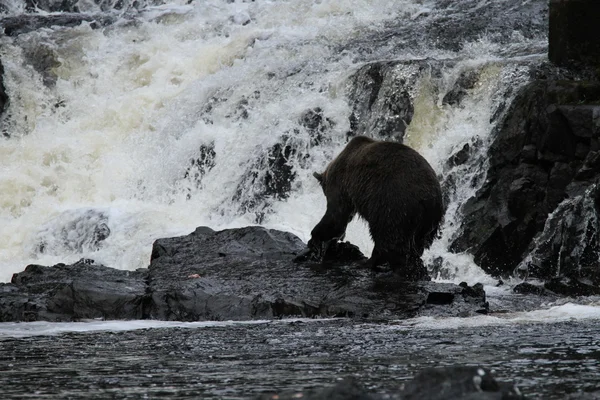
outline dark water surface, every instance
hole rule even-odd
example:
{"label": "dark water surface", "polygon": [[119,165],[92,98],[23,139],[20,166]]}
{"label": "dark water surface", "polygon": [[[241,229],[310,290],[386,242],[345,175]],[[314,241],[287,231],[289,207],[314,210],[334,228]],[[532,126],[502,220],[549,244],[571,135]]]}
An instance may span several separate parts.
{"label": "dark water surface", "polygon": [[515,382],[530,399],[600,398],[589,393],[600,390],[600,322],[596,320],[548,323],[514,323],[509,325],[444,329],[420,329],[388,324],[365,324],[344,320],[281,322],[196,328],[158,328],[116,332],[65,333],[53,336],[15,337],[0,337],[0,398],[248,398],[265,391],[318,387],[331,384],[340,377],[353,376],[374,392],[392,392],[424,367],[452,365],[483,365],[493,370],[499,380]]}

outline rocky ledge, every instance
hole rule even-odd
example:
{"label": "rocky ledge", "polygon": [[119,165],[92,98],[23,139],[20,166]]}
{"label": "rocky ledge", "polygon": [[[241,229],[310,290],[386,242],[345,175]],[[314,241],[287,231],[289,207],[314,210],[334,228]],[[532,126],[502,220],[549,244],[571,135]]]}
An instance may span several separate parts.
{"label": "rocky ledge", "polygon": [[266,319],[297,316],[308,317],[347,317],[373,320],[406,318],[418,315],[465,316],[487,312],[488,306],[482,286],[478,284],[471,287],[464,283],[459,285],[426,281],[408,282],[388,271],[377,272],[360,267],[364,257],[356,247],[348,243],[339,243],[331,260],[326,263],[293,263],[294,258],[307,247],[299,238],[289,233],[256,226],[218,231],[203,226],[186,236],[156,240],[154,244],[149,268],[135,271],[122,271],[96,264],[93,260],[82,260],[72,265],[58,264],[52,267],[30,265],[22,272],[14,275],[11,283],[0,284],[0,321],[69,321],[94,318],[113,319],[149,319],[189,321]]}

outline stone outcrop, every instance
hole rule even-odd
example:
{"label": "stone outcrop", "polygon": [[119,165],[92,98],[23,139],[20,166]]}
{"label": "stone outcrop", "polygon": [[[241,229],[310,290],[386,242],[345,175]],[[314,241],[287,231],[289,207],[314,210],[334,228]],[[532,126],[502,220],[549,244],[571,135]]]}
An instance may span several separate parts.
{"label": "stone outcrop", "polygon": [[[22,272],[14,275],[11,283],[0,285],[0,321],[44,320],[67,321],[92,318],[181,320],[185,321],[266,319],[297,316],[308,317],[344,317],[374,319],[405,318],[418,315],[465,316],[487,312],[488,307],[482,285],[469,286],[429,282],[406,282],[389,272],[376,272],[359,267],[359,262],[349,260],[327,263],[293,263],[294,257],[305,248],[305,243],[290,233],[258,227],[249,227],[215,232],[207,227],[200,227],[190,235],[157,240],[154,245],[149,268],[136,271],[123,271],[97,265],[92,260],[83,260],[72,265],[59,264],[52,267],[30,265]],[[340,252],[361,260],[365,257],[350,244],[339,244]],[[343,251],[349,245],[353,251]]]}
{"label": "stone outcrop", "polygon": [[[600,168],[596,161],[600,147],[600,83],[591,81],[537,80],[524,87],[513,102],[504,121],[500,124],[495,138],[488,152],[490,165],[486,182],[474,198],[463,206],[464,218],[461,235],[452,244],[453,251],[469,251],[474,254],[476,262],[491,275],[510,275],[523,260],[532,264],[528,271],[533,276],[544,279],[562,276],[589,278],[597,275],[597,257],[583,255],[587,246],[592,253],[597,250],[596,219],[598,208],[595,201]],[[547,261],[526,261],[529,252],[538,253],[535,258]],[[565,261],[559,271],[555,262],[561,258]],[[570,251],[564,252],[566,242]],[[593,265],[585,266],[586,259]],[[558,213],[548,218],[552,212]]]}

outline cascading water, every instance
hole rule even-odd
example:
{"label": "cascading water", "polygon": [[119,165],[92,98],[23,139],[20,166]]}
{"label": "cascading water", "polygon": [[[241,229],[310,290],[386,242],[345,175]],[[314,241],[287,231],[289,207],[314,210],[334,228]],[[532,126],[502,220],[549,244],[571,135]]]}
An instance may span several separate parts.
{"label": "cascading water", "polygon": [[[499,30],[454,38],[435,36],[430,27],[476,10],[475,4],[458,6],[441,1],[326,1],[228,2],[215,0],[148,7],[75,1],[71,11],[109,12],[117,22],[100,29],[86,21],[75,27],[51,27],[0,39],[5,86],[11,102],[2,117],[0,152],[0,278],[4,282],[30,262],[46,265],[88,257],[110,267],[130,270],[148,266],[151,244],[156,238],[184,234],[203,224],[218,229],[256,224],[289,231],[306,240],[325,209],[325,200],[311,172],[322,169],[343,147],[349,134],[357,125],[371,128],[363,133],[376,137],[387,137],[381,126],[407,127],[403,139],[425,155],[443,180],[447,190],[448,210],[441,239],[425,254],[428,265],[439,264],[435,274],[444,279],[478,281],[487,279],[467,255],[452,255],[447,249],[459,226],[461,204],[474,193],[485,176],[486,149],[494,126],[516,88],[528,81],[528,66],[542,58],[546,43],[544,26],[519,31],[501,25]],[[361,120],[361,98],[356,98],[357,70],[383,59],[393,62],[382,83],[391,94],[400,86],[412,110],[398,109],[394,98],[376,94],[372,106],[387,110],[379,122]],[[364,224],[359,220],[350,225],[346,239],[357,244],[368,255],[373,247]],[[3,7],[5,15],[19,16],[27,7],[15,0]],[[505,1],[506,13],[518,13],[523,2]],[[464,162],[449,161],[461,148]]]}

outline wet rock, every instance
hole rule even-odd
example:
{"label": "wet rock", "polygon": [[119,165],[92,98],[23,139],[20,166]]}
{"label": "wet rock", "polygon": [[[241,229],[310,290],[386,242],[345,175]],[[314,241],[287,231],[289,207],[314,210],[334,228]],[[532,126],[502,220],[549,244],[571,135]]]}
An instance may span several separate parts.
{"label": "wet rock", "polygon": [[[592,139],[597,141],[598,133],[595,120],[596,110],[595,102],[600,101],[600,83],[585,81],[548,81],[533,81],[519,93],[507,113],[505,120],[498,125],[494,140],[488,152],[490,164],[486,182],[476,195],[463,206],[464,219],[461,232],[451,246],[453,251],[469,251],[474,254],[476,262],[487,272],[493,275],[508,276],[531,250],[533,239],[543,231],[549,214],[565,201],[574,199],[575,193],[583,193],[596,178]],[[532,276],[544,279],[553,277],[551,269],[544,267],[531,270]],[[568,274],[574,265],[561,270],[560,274]],[[557,253],[553,250],[546,258],[550,259]],[[585,178],[586,182],[578,180],[578,176]]]}
{"label": "wet rock", "polygon": [[547,292],[544,288],[543,286],[532,284],[527,282],[523,282],[519,284],[518,284],[513,288],[513,292],[519,294],[531,294],[541,296],[547,294]]}
{"label": "wet rock", "polygon": [[319,107],[315,107],[304,112],[300,117],[299,122],[300,126],[304,127],[308,131],[310,138],[310,142],[312,146],[320,145],[326,138],[326,134],[335,126],[335,122],[328,117],[324,116],[323,110]]}
{"label": "wet rock", "polygon": [[[215,161],[216,153],[214,149],[214,142],[205,145],[204,144],[200,146],[198,157],[194,158],[190,160],[190,165],[186,170],[183,178],[191,182],[192,186],[198,189],[202,187],[202,181],[204,177],[215,165]],[[191,194],[188,191],[187,198],[191,199]]]}
{"label": "wet rock", "polygon": [[287,199],[292,188],[292,184],[297,175],[293,166],[293,158],[307,156],[299,152],[300,146],[297,141],[283,136],[281,143],[277,143],[272,146],[255,161],[249,168],[236,189],[236,193],[232,199],[234,203],[238,203],[240,211],[244,213],[255,213],[255,223],[262,223],[265,217],[270,211],[270,206],[273,200],[282,200]]}
{"label": "wet rock", "polygon": [[103,243],[110,235],[111,231],[109,227],[109,218],[107,213],[101,210],[85,209],[81,210],[70,210],[61,214],[44,225],[37,234],[37,245],[36,250],[38,253],[49,254],[80,253],[86,251],[94,251],[100,249]]}
{"label": "wet rock", "polygon": [[39,10],[49,12],[66,12],[66,13],[79,11],[77,4],[80,0],[25,0],[25,7],[28,12],[35,12]]}
{"label": "wet rock", "polygon": [[382,395],[371,394],[358,382],[352,378],[347,378],[330,387],[316,389],[312,389],[300,391],[290,391],[286,392],[265,394],[255,397],[256,400],[290,400],[294,399],[317,400],[370,400],[383,399]]}
{"label": "wet rock", "polygon": [[598,283],[592,284],[589,282],[585,282],[582,280],[570,278],[555,278],[548,281],[544,284],[544,288],[552,292],[560,295],[572,297],[585,296],[600,295],[600,289]]}
{"label": "wet rock", "polygon": [[404,389],[401,393],[401,400],[414,400],[427,399],[431,400],[478,399],[525,399],[517,387],[511,384],[498,382],[487,368],[476,366],[454,366],[441,368],[428,368],[418,373],[411,381],[407,382]]}
{"label": "wet rock", "polygon": [[600,3],[594,0],[551,0],[549,14],[549,41],[548,56],[551,61],[560,65],[567,65],[575,63],[598,65],[600,61],[600,41],[594,27],[600,14]]}
{"label": "wet rock", "polygon": [[526,399],[515,385],[497,381],[488,369],[478,366],[451,366],[440,368],[427,368],[418,373],[405,384],[404,388],[382,394],[368,392],[355,378],[347,378],[332,386],[320,389],[314,389],[258,395],[255,400],[296,399],[318,400],[323,399],[356,400],[381,400],[386,399],[409,400],[447,400],[468,399],[477,400]]}
{"label": "wet rock", "polygon": [[377,62],[368,64],[361,68],[350,78],[351,86],[349,95],[352,105],[352,113],[350,117],[350,136],[365,135],[382,139],[402,142],[406,129],[412,119],[414,112],[414,108],[409,90],[413,85],[418,76],[418,62],[409,80],[396,70],[403,67],[402,63],[392,62]]}
{"label": "wet rock", "polygon": [[50,28],[54,26],[58,26],[71,27],[78,26],[83,22],[89,22],[92,28],[100,28],[112,24],[117,20],[117,16],[106,14],[99,14],[93,15],[89,14],[69,13],[63,13],[59,14],[44,15],[38,14],[22,14],[17,16],[0,18],[0,27],[2,27],[6,36],[15,36],[45,28]]}
{"label": "wet rock", "polygon": [[[427,314],[448,313],[455,315],[473,314],[486,308],[484,292],[472,296],[468,288],[455,285],[430,282],[405,282],[389,272],[376,273],[355,263],[293,263],[294,257],[306,248],[305,244],[292,234],[258,227],[249,227],[215,232],[206,227],[186,236],[155,241],[150,270],[150,291],[152,295],[151,318],[175,320],[238,319],[269,318],[288,316],[336,316],[370,318],[404,317],[422,312]],[[444,307],[427,299],[433,293],[447,293]],[[342,253],[342,246],[337,251]]]}
{"label": "wet rock", "polygon": [[391,271],[376,272],[362,266],[359,260],[350,262],[343,259],[365,259],[353,245],[341,243],[334,247],[334,253],[342,258],[322,263],[293,263],[293,258],[307,246],[299,238],[290,233],[254,226],[217,232],[207,227],[200,227],[187,236],[157,240],[153,247],[149,270],[121,271],[98,265],[89,259],[70,265],[58,264],[53,267],[29,265],[24,272],[14,275],[11,284],[0,285],[0,317],[2,321],[34,320],[67,321],[88,318],[178,320],[182,321],[267,319],[296,316],[311,317],[345,317],[375,319],[399,319],[418,315],[437,316],[465,316],[487,312],[488,306],[482,286],[457,285],[424,281],[407,281]]}
{"label": "wet rock", "polygon": [[442,100],[442,104],[454,106],[460,104],[463,98],[467,95],[469,90],[474,88],[479,79],[480,71],[478,70],[468,70],[461,73],[455,83],[451,90],[444,96]]}
{"label": "wet rock", "polygon": [[530,252],[520,266],[526,264],[532,276],[550,279],[563,277],[576,280],[583,279],[589,280],[591,285],[600,286],[600,270],[598,266],[598,254],[600,254],[600,239],[598,234],[600,230],[600,189],[597,184],[593,184],[583,194],[570,198],[559,205],[554,212],[549,215],[545,223],[543,230],[534,240],[530,248]]}
{"label": "wet rock", "polygon": [[147,271],[122,271],[95,264],[93,260],[83,259],[72,265],[58,264],[52,267],[30,265],[22,272],[14,275],[10,284],[0,284],[0,322],[9,321],[72,321],[95,318],[110,319],[141,319],[145,317],[144,306],[147,299],[145,282]]}
{"label": "wet rock", "polygon": [[472,147],[468,144],[470,143],[465,143],[463,147],[449,158],[447,165],[450,168],[460,165],[464,164],[468,159],[470,154],[471,148]]}
{"label": "wet rock", "polygon": [[[8,106],[8,102],[9,100],[7,92],[6,94],[6,89],[4,85],[4,67],[1,60],[0,61],[0,121],[2,121],[2,116],[6,107]],[[0,122],[0,124],[0,130],[2,127]],[[9,134],[5,134],[6,137]],[[3,132],[4,134],[4,130],[2,130]]]}

